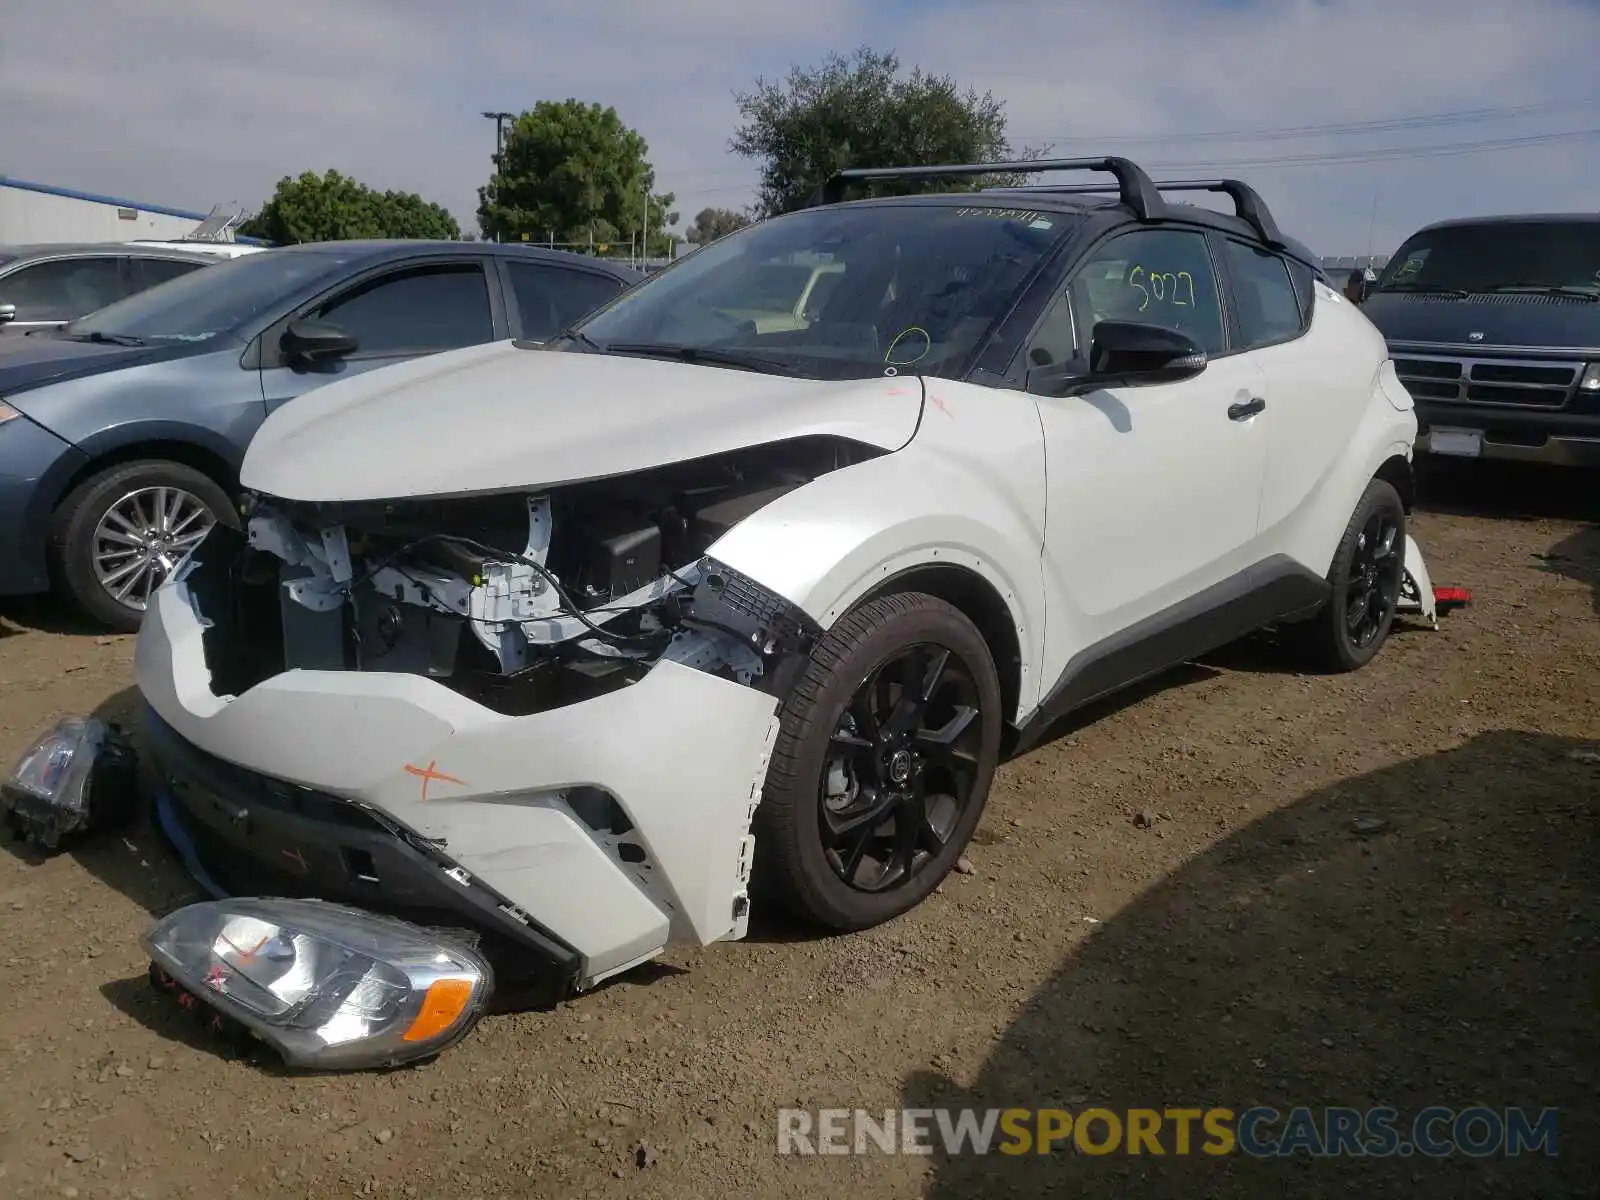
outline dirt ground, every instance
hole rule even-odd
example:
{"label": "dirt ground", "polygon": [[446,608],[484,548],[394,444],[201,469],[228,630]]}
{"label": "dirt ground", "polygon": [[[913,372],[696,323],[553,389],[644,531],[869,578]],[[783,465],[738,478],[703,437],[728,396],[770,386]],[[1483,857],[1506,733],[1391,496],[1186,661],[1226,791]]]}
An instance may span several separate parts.
{"label": "dirt ground", "polygon": [[[818,940],[761,919],[748,942],[682,951],[557,1010],[496,1016],[432,1065],[375,1076],[297,1077],[205,1042],[147,989],[137,934],[193,891],[150,836],[111,837],[49,860],[0,853],[0,1195],[85,1197],[751,1197],[1228,1196],[1600,1196],[1600,764],[1600,493],[1592,476],[1550,484],[1529,473],[1477,472],[1434,480],[1414,527],[1437,581],[1470,586],[1476,601],[1433,632],[1408,627],[1357,676],[1313,679],[1287,670],[1264,639],[1235,647],[1074,720],[1048,744],[1002,769],[964,874],[905,919],[864,935]],[[779,1107],[1112,1107],[1393,1106],[1408,1117],[1427,1105],[1560,1108],[1558,1155],[1516,1158],[1264,1159],[1118,1155],[779,1157]],[[0,608],[0,762],[8,764],[37,730],[68,712],[129,710],[132,640],[72,631],[42,605]]]}

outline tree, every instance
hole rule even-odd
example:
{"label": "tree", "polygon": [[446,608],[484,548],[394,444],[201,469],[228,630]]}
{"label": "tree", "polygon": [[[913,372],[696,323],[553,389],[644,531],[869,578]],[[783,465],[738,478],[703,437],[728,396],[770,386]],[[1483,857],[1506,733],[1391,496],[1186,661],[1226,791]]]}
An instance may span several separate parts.
{"label": "tree", "polygon": [[702,208],[695,216],[693,225],[684,231],[683,240],[702,247],[706,242],[712,242],[750,224],[750,218],[743,213],[738,213],[726,208]]}
{"label": "tree", "polygon": [[412,193],[392,191],[378,192],[332,169],[321,176],[308,171],[295,178],[284,176],[262,209],[242,223],[238,232],[282,244],[346,239],[389,238],[460,239],[460,226],[447,210]]}
{"label": "tree", "polygon": [[649,230],[649,252],[666,253],[672,242],[666,228],[679,218],[670,210],[673,194],[654,194],[655,177],[644,138],[621,122],[615,108],[570,99],[562,101],[542,101],[520,115],[507,131],[500,159],[487,185],[479,189],[478,220],[484,236],[507,240],[553,241],[579,246],[625,243],[639,231],[643,216]]}
{"label": "tree", "polygon": [[[743,122],[729,144],[735,153],[762,163],[755,215],[765,217],[802,207],[833,172],[850,167],[919,165],[1038,158],[1044,150],[1013,151],[1008,142],[1003,104],[988,92],[962,91],[951,77],[931,75],[918,68],[902,77],[897,55],[862,47],[849,57],[831,53],[818,69],[793,68],[781,84],[758,79],[752,92],[735,94]],[[933,190],[957,191],[1014,182],[1019,178],[998,176],[946,181],[883,181],[864,186],[862,195],[884,195]]]}

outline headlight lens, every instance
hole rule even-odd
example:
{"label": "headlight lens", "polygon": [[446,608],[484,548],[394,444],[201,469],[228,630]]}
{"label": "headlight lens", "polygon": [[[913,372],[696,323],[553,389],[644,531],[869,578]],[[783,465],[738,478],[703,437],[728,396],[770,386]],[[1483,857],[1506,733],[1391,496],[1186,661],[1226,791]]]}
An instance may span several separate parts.
{"label": "headlight lens", "polygon": [[275,1048],[291,1067],[354,1069],[396,1065],[436,1054],[465,1035],[481,1015],[493,986],[489,964],[469,946],[396,919],[321,901],[241,898],[192,904],[161,919],[143,939],[152,961],[191,994],[244,1025]]}
{"label": "headlight lens", "polygon": [[1581,378],[1578,385],[1581,390],[1589,392],[1600,392],[1600,362],[1589,363]]}
{"label": "headlight lens", "polygon": [[54,850],[63,836],[86,828],[92,819],[98,824],[125,817],[135,811],[137,762],[132,750],[107,724],[93,717],[66,717],[30,745],[0,786],[0,799],[10,824],[35,844]]}

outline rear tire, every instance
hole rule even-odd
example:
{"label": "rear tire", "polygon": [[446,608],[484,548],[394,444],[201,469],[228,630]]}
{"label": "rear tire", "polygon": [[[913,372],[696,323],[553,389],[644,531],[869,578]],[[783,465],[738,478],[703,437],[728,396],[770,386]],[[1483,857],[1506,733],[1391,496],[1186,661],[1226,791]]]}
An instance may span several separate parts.
{"label": "rear tire", "polygon": [[1329,673],[1351,672],[1365,666],[1379,652],[1392,627],[1403,578],[1406,529],[1405,509],[1396,488],[1380,478],[1371,481],[1351,517],[1334,557],[1328,578],[1330,597],[1315,617],[1287,629],[1290,638],[1309,665]]}
{"label": "rear tire", "polygon": [[757,871],[764,892],[800,919],[835,930],[857,930],[880,924],[911,909],[936,888],[958,860],[981,816],[998,758],[1002,719],[998,676],[983,636],[958,609],[925,593],[899,593],[870,600],[838,621],[820,641],[781,711],[779,731],[756,820]]}
{"label": "rear tire", "polygon": [[67,496],[52,517],[51,554],[55,584],[62,597],[98,624],[119,632],[137,632],[148,599],[181,559],[216,521],[237,524],[227,492],[205,474],[182,463],[152,459],[114,465],[86,479]]}

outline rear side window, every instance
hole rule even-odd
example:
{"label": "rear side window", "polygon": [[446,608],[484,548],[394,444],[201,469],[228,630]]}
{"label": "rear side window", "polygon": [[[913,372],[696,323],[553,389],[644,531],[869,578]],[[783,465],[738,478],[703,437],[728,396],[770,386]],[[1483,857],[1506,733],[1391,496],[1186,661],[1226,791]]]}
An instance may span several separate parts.
{"label": "rear side window", "polygon": [[1302,310],[1286,264],[1278,255],[1230,239],[1226,241],[1226,252],[1243,349],[1250,349],[1270,345],[1295,338],[1303,332]]}
{"label": "rear side window", "polygon": [[83,257],[48,261],[22,267],[0,280],[0,302],[16,306],[15,321],[68,321],[95,311],[119,300],[123,293],[117,257]]}
{"label": "rear side window", "polygon": [[1295,259],[1288,259],[1287,264],[1296,293],[1300,311],[1302,327],[1309,327],[1313,315],[1315,300],[1315,281],[1318,275],[1311,267]]}
{"label": "rear side window", "polygon": [[131,292],[142,291],[209,265],[202,263],[183,260],[133,257],[129,260],[131,271]]}
{"label": "rear side window", "polygon": [[595,273],[526,262],[511,262],[508,267],[521,324],[521,337],[533,340],[547,340],[616,296],[624,288],[622,281]]}
{"label": "rear side window", "polygon": [[489,342],[494,335],[485,273],[476,262],[432,265],[394,272],[364,282],[315,311],[316,318],[336,325],[356,337],[359,354],[429,353]]}

